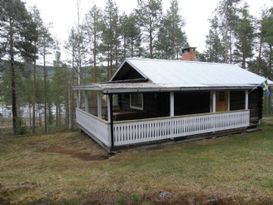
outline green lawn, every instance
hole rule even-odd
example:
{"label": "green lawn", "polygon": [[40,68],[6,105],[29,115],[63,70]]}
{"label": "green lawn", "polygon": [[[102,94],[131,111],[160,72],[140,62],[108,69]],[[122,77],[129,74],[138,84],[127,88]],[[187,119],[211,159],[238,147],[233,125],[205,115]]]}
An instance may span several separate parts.
{"label": "green lawn", "polygon": [[141,148],[124,151],[108,158],[106,153],[87,137],[77,132],[69,133],[60,133],[52,135],[27,137],[12,137],[0,138],[0,204],[115,204],[218,204],[273,204],[273,118],[267,118],[261,127],[263,131],[228,136],[212,139],[208,139],[195,142],[166,145],[162,145],[156,148],[148,149]]}

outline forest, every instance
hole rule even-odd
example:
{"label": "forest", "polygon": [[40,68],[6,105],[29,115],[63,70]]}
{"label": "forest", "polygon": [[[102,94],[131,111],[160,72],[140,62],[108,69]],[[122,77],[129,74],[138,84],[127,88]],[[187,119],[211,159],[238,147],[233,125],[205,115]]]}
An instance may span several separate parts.
{"label": "forest", "polygon": [[[177,0],[171,0],[169,8],[163,13],[162,0],[139,0],[136,8],[128,14],[120,10],[114,0],[106,0],[104,9],[100,8],[95,5],[90,5],[89,11],[84,16],[83,21],[78,20],[75,26],[71,30],[68,39],[63,39],[64,43],[63,48],[53,37],[48,26],[44,22],[37,7],[27,8],[24,2],[20,0],[14,0],[10,1],[0,0],[0,135],[8,133],[15,135],[30,133],[47,133],[59,130],[71,129],[75,127],[74,119],[75,97],[72,87],[79,84],[101,82],[108,81],[115,71],[124,59],[130,57],[141,57],[163,59],[180,59],[181,49],[188,46],[187,35],[184,30],[185,20],[180,11],[180,6]],[[208,31],[202,31],[206,37],[206,48],[204,52],[198,52],[198,60],[208,62],[238,64],[243,68],[249,70],[272,80],[273,76],[272,68],[273,54],[273,7],[261,11],[262,16],[254,16],[250,13],[247,1],[237,0],[220,0],[209,20],[210,26]],[[269,115],[273,113],[272,104],[272,97],[266,97],[264,101],[264,114]],[[61,57],[64,49],[69,55],[69,59],[63,62]],[[53,55],[55,59],[49,62]]]}

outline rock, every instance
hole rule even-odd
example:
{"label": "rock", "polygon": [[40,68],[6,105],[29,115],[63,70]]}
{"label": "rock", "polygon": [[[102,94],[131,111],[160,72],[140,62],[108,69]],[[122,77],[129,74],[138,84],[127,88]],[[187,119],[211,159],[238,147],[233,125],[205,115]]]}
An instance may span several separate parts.
{"label": "rock", "polygon": [[170,199],[171,197],[171,193],[169,192],[163,191],[162,190],[159,194],[160,199],[163,200]]}
{"label": "rock", "polygon": [[210,199],[206,201],[205,205],[218,205],[219,203],[217,199]]}

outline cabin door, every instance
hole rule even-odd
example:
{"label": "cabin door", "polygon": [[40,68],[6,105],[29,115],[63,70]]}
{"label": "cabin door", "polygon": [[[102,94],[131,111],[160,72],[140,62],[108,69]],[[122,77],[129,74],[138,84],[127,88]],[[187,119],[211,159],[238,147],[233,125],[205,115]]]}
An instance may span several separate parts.
{"label": "cabin door", "polygon": [[216,93],[216,112],[223,112],[228,111],[228,92],[226,91],[220,91]]}

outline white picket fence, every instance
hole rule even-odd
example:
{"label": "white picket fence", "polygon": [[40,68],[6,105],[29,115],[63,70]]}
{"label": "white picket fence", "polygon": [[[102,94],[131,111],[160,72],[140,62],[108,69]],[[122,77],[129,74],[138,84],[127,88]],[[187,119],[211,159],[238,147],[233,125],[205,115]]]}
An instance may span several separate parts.
{"label": "white picket fence", "polygon": [[225,113],[214,113],[185,116],[175,117],[171,117],[154,119],[140,120],[115,122],[113,126],[114,132],[114,145],[117,146],[134,144],[139,143],[148,142],[172,138],[192,135],[212,132],[231,129],[242,128],[249,126],[249,111],[237,111]]}
{"label": "white picket fence", "polygon": [[[244,110],[240,111],[236,111],[221,113],[211,113],[182,116],[168,117],[148,119],[114,122],[113,126],[114,146],[130,145],[140,143],[149,142],[166,139],[187,136],[206,133],[239,128],[244,128],[249,126],[249,120],[250,114],[248,110]],[[76,109],[76,122],[90,134],[102,142],[109,148],[111,145],[111,138],[110,123],[107,122],[99,118],[80,109]]]}
{"label": "white picket fence", "polygon": [[97,117],[78,108],[76,110],[76,122],[83,128],[88,132],[94,137],[95,137],[102,142],[107,146],[110,147],[111,143],[110,126],[110,124],[103,120]]}

